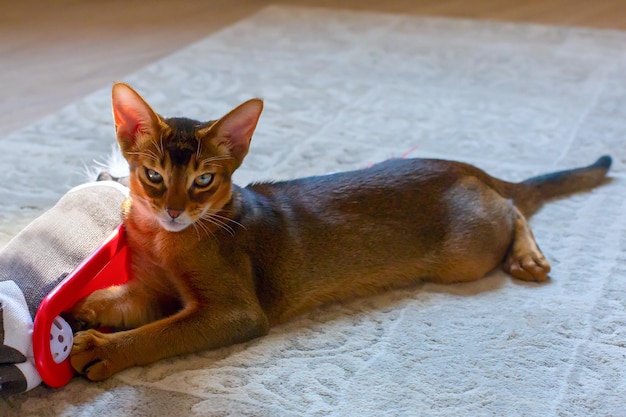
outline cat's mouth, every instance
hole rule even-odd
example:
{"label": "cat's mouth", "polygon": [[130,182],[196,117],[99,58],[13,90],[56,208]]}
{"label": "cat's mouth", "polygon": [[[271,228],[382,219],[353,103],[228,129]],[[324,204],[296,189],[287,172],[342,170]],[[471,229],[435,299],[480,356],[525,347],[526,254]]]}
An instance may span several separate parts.
{"label": "cat's mouth", "polygon": [[166,230],[170,232],[179,232],[185,229],[191,225],[191,222],[187,221],[183,219],[174,219],[170,218],[166,219],[158,218],[160,225]]}

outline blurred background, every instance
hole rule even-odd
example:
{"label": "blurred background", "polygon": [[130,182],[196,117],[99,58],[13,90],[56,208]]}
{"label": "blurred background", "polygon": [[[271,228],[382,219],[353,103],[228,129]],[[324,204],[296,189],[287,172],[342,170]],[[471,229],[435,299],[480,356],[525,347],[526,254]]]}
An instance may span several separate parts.
{"label": "blurred background", "polygon": [[0,0],[0,149],[10,145],[1,141],[6,135],[142,67],[257,11],[270,4],[287,4],[418,15],[499,20],[626,30],[626,0],[533,0],[529,1],[507,0],[341,0],[175,0],[19,0]]}

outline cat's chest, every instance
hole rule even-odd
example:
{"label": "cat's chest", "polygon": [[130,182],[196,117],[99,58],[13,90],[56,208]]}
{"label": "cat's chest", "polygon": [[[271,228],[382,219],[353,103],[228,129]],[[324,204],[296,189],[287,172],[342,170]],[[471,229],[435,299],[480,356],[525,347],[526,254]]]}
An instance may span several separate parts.
{"label": "cat's chest", "polygon": [[219,256],[218,246],[214,239],[202,238],[193,233],[158,231],[154,233],[129,233],[129,248],[143,264],[149,264],[167,271],[179,274],[199,270],[205,269],[212,264],[216,263]]}

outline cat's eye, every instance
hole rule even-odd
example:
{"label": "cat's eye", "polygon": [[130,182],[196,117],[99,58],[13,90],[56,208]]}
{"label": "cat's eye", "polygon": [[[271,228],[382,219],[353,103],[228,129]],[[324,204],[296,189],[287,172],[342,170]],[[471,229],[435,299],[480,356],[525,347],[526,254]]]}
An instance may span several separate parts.
{"label": "cat's eye", "polygon": [[156,171],[152,169],[148,168],[146,168],[146,175],[149,181],[155,184],[159,184],[163,182],[163,177]]}
{"label": "cat's eye", "polygon": [[214,177],[214,175],[210,173],[206,173],[201,175],[195,179],[194,183],[197,187],[202,188],[209,186],[212,182]]}

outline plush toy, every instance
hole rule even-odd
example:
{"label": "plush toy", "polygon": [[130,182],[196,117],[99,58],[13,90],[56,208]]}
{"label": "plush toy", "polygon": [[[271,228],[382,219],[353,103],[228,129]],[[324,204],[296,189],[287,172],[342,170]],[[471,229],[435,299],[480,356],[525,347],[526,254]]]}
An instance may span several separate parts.
{"label": "plush toy", "polygon": [[0,250],[0,396],[27,391],[41,383],[41,379],[36,369],[33,355],[32,338],[33,322],[40,302],[61,280],[85,259],[121,222],[121,205],[128,193],[128,189],[115,181],[103,181],[82,185],[71,190],[52,208],[35,220]]}

